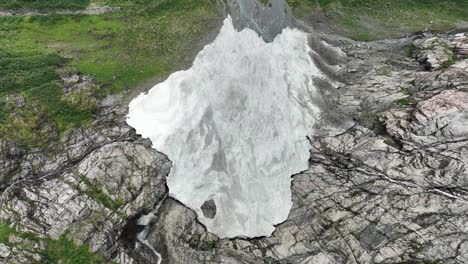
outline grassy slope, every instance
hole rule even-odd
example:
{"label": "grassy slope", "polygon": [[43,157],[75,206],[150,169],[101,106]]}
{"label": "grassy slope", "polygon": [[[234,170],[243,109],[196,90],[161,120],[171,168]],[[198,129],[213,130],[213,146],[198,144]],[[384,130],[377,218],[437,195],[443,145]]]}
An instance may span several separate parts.
{"label": "grassy slope", "polygon": [[[98,87],[92,91],[95,98],[130,90],[147,79],[167,76],[171,72],[177,69],[181,61],[185,61],[204,34],[219,18],[208,0],[146,0],[134,1],[110,0],[101,3],[123,7],[120,12],[101,15],[57,15],[22,17],[0,17],[0,85],[0,134],[21,145],[33,147],[47,144],[52,130],[62,132],[73,127],[89,124],[93,120],[94,100],[71,100],[62,93],[62,82],[58,73],[58,69],[96,76]],[[13,104],[14,100],[6,96],[15,93],[26,97],[26,107],[20,109]]]}
{"label": "grassy slope", "polygon": [[468,22],[468,0],[288,0],[297,16],[303,19],[309,19],[315,14],[319,13],[323,15],[350,37],[360,40],[370,40],[403,36],[414,32],[426,30],[443,30],[451,28],[459,24],[463,21]]}
{"label": "grassy slope", "polygon": [[0,0],[0,8],[17,9],[23,8],[40,9],[84,9],[89,4],[90,0]]}

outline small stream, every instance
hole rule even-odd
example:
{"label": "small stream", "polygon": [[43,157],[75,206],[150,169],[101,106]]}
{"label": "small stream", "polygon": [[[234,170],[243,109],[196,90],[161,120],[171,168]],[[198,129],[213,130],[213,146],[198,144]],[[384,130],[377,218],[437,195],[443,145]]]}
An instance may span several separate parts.
{"label": "small stream", "polygon": [[149,232],[152,224],[156,222],[158,215],[160,209],[167,197],[167,193],[163,198],[155,207],[152,211],[145,215],[142,215],[137,221],[137,226],[142,227],[142,230],[138,233],[136,237],[138,241],[145,245],[154,253],[157,258],[158,259],[157,264],[161,264],[162,260],[162,258],[161,254],[157,251],[155,249],[148,241],[147,238]]}

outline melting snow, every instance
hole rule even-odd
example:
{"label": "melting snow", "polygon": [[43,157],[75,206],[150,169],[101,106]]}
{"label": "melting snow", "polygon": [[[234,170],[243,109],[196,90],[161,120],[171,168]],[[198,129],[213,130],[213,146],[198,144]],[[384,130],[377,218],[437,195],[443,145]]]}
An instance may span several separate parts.
{"label": "melting snow", "polygon": [[[308,168],[309,144],[306,137],[320,112],[311,102],[316,92],[311,78],[322,76],[309,55],[310,49],[307,44],[307,34],[299,30],[287,28],[268,44],[252,30],[246,29],[239,32],[234,29],[231,18],[228,17],[214,42],[208,45],[199,53],[190,69],[174,73],[165,81],[157,85],[146,94],[141,94],[130,103],[127,122],[144,137],[151,139],[154,148],[166,154],[174,164],[167,181],[171,196],[195,211],[199,219],[210,231],[221,237],[246,237],[269,236],[274,230],[274,225],[285,221],[292,205],[290,187],[292,175]],[[201,207],[207,201],[217,209],[215,213],[204,214]]]}

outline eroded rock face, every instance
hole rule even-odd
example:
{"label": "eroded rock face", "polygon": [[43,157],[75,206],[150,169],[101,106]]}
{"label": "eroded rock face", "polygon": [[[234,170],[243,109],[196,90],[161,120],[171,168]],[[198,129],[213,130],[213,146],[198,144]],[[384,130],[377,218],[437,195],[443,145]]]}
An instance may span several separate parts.
{"label": "eroded rock face", "polygon": [[[1,193],[0,219],[1,223],[10,222],[19,233],[29,232],[39,237],[57,239],[62,236],[79,243],[89,244],[92,252],[98,253],[109,259],[113,259],[121,263],[132,263],[133,259],[120,238],[127,221],[142,212],[151,210],[156,202],[166,194],[165,179],[171,166],[166,157],[150,147],[149,142],[140,139],[131,128],[122,123],[115,123],[109,127],[109,120],[116,122],[113,115],[117,114],[114,109],[109,112],[104,107],[102,111],[103,117],[97,120],[98,125],[76,130],[64,137],[62,151],[55,154],[49,153],[37,153],[24,155],[22,163],[30,162],[34,165],[23,169],[24,179],[14,177],[10,186]],[[39,262],[44,261],[41,251],[45,247],[32,240],[19,241],[9,237],[9,246],[0,243],[0,262],[15,263],[29,263],[33,259]],[[33,175],[40,172],[40,176]],[[25,246],[29,251],[24,251]]]}
{"label": "eroded rock face", "polygon": [[420,63],[425,65],[426,69],[432,69],[437,70],[448,65],[453,59],[454,53],[447,40],[437,37],[433,37],[414,41],[415,51],[415,55],[417,59]]}
{"label": "eroded rock face", "polygon": [[220,1],[226,11],[226,13],[231,15],[233,19],[233,23],[239,32],[245,28],[249,28],[257,32],[266,42],[272,42],[276,36],[280,34],[284,28],[288,27],[293,28],[295,22],[290,8],[286,0],[272,0],[267,3],[261,3],[261,1],[251,0],[224,0]]}
{"label": "eroded rock face", "polygon": [[[292,183],[293,207],[286,221],[279,225],[271,237],[248,240],[230,240],[218,239],[197,223],[195,214],[174,200],[168,200],[164,205],[159,219],[148,238],[169,263],[413,263],[467,263],[468,218],[468,170],[468,137],[467,124],[468,75],[467,60],[461,58],[446,69],[437,71],[423,71],[417,61],[405,57],[402,51],[412,40],[407,39],[359,44],[340,39],[330,39],[347,53],[349,58],[344,75],[349,82],[340,88],[338,106],[356,119],[357,124],[346,132],[333,136],[315,137],[312,142],[309,170],[294,177]],[[439,36],[448,39],[452,36]]]}

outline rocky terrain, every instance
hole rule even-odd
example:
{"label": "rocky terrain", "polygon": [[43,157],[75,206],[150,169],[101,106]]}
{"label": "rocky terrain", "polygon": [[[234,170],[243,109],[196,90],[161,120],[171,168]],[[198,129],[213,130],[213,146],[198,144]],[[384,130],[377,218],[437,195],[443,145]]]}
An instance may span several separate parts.
{"label": "rocky terrain", "polygon": [[[43,153],[34,153],[26,155],[17,152],[14,148],[2,149],[2,175],[12,175],[7,188],[3,190],[1,200],[0,219],[13,223],[20,235],[11,234],[8,238],[8,243],[2,245],[1,259],[5,263],[30,263],[31,259],[41,260],[41,245],[36,245],[37,238],[48,238],[57,239],[64,236],[76,242],[89,244],[91,251],[99,253],[109,259],[114,259],[124,263],[128,257],[122,244],[122,232],[130,219],[144,211],[149,211],[166,194],[165,178],[169,171],[171,164],[165,156],[150,148],[149,142],[141,139],[123,122],[124,113],[114,106],[116,98],[109,98],[101,103],[101,117],[97,119],[95,127],[76,130],[63,137],[62,148],[57,154]],[[29,241],[28,237],[18,240],[24,233],[34,234],[35,238]],[[28,250],[24,250],[29,243]]]}
{"label": "rocky terrain", "polygon": [[168,199],[164,204],[149,239],[168,263],[464,263],[468,262],[467,245],[467,165],[468,63],[465,51],[468,41],[465,34],[435,36],[428,34],[404,39],[362,43],[337,38],[328,40],[341,48],[347,55],[339,74],[344,81],[336,99],[337,108],[348,113],[356,122],[351,129],[337,135],[311,138],[310,169],[293,176],[292,188],[294,205],[287,220],[279,225],[271,237],[247,240],[243,239],[221,240],[206,232],[205,228],[196,221],[195,214],[174,200]]}
{"label": "rocky terrain", "polygon": [[[320,62],[337,81],[339,90],[322,89],[335,111],[343,113],[354,123],[351,129],[311,138],[309,169],[294,176],[292,184],[293,207],[287,220],[278,226],[272,236],[252,239],[220,239],[210,233],[197,221],[195,213],[166,195],[165,178],[172,164],[164,155],[152,149],[149,141],[141,139],[125,122],[126,108],[119,97],[109,96],[99,102],[97,116],[92,125],[72,130],[61,136],[61,142],[52,142],[48,152],[32,150],[28,152],[0,139],[0,175],[2,179],[0,202],[0,263],[26,263],[50,261],[48,253],[49,239],[65,239],[90,246],[91,251],[104,257],[94,263],[109,261],[120,263],[157,263],[157,258],[147,245],[137,241],[136,235],[142,227],[137,225],[138,217],[150,211],[162,201],[161,207],[151,225],[148,241],[162,256],[164,263],[468,263],[468,257],[468,115],[468,34],[433,34],[425,33],[401,39],[367,42],[357,42],[336,36],[322,35],[321,39],[342,50],[339,56],[325,57]],[[81,87],[90,80],[86,75],[69,78],[70,87]],[[16,103],[21,108],[24,98],[17,96]]]}

